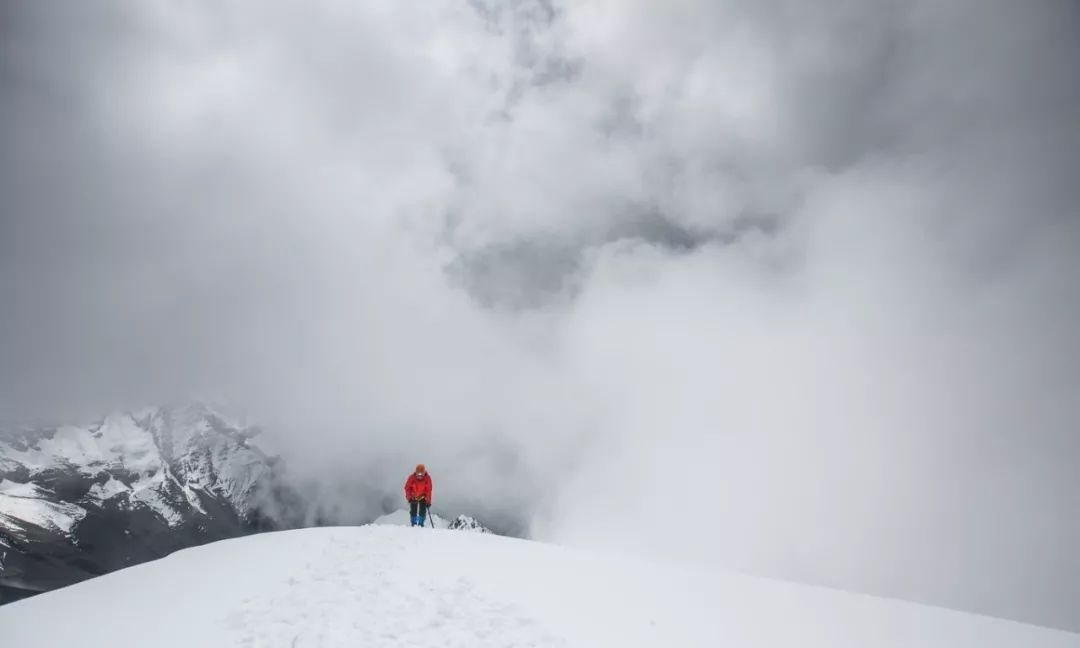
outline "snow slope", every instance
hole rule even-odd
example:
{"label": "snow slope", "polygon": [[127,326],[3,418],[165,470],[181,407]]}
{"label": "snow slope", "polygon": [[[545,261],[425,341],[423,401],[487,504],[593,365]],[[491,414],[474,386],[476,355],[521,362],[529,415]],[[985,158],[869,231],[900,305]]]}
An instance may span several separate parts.
{"label": "snow slope", "polygon": [[459,647],[512,646],[595,647],[884,648],[1080,648],[1080,635],[897,601],[723,573],[691,572],[487,534],[370,525],[356,528],[323,528],[265,534],[209,544],[0,608],[0,633],[6,644],[25,648],[62,646],[249,647]]}
{"label": "snow slope", "polygon": [[62,502],[52,502],[45,500],[46,494],[35,484],[22,484],[0,478],[0,529],[10,529],[24,533],[27,524],[65,534],[69,534],[74,526],[86,515],[86,511],[78,506]]}

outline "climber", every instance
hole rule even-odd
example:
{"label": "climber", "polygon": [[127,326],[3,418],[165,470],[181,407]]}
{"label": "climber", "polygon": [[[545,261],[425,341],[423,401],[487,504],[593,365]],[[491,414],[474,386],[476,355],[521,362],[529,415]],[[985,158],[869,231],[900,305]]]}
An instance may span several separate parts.
{"label": "climber", "polygon": [[424,526],[427,511],[432,503],[432,480],[423,464],[417,464],[413,473],[409,475],[404,488],[405,495],[410,507],[411,526]]}

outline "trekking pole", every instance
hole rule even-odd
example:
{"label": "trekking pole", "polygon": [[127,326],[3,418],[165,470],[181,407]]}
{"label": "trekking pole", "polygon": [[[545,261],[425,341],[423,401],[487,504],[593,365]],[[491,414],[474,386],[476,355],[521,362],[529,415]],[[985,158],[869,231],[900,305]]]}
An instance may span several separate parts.
{"label": "trekking pole", "polygon": [[434,529],[435,527],[433,520],[433,513],[430,507],[428,509],[428,518],[432,528]]}

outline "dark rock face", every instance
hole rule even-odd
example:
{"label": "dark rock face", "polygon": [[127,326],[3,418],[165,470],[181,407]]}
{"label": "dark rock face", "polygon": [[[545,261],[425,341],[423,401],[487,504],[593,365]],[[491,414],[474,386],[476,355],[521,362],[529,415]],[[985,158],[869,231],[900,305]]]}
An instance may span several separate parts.
{"label": "dark rock face", "polygon": [[474,532],[481,533],[492,533],[492,531],[486,527],[473,517],[466,515],[460,515],[448,524],[448,529]]}
{"label": "dark rock face", "polygon": [[132,414],[117,414],[94,426],[25,431],[0,437],[0,602],[7,602],[166,555],[180,549],[222,539],[288,526],[279,519],[276,502],[290,494],[281,481],[278,463],[250,442],[255,432],[231,423],[205,407],[159,408]]}

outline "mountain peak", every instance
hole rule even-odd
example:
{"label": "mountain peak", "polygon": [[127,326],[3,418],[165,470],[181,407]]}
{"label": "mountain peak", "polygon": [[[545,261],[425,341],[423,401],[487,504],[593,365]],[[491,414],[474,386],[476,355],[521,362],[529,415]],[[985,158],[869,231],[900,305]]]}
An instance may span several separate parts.
{"label": "mountain peak", "polygon": [[492,533],[492,531],[479,522],[476,518],[466,515],[460,515],[449,524],[447,528],[454,530],[458,530],[482,533]]}

